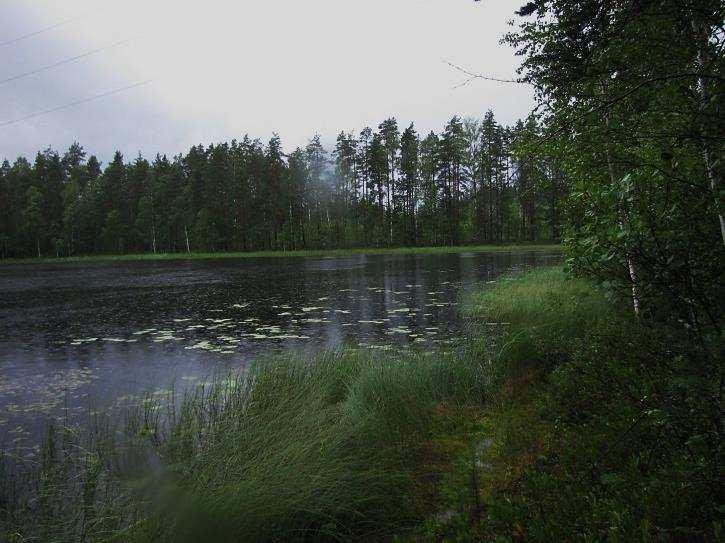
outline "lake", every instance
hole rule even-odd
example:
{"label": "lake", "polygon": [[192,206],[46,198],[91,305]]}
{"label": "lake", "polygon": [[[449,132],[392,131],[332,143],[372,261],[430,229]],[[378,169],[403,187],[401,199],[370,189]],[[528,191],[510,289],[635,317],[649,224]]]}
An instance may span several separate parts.
{"label": "lake", "polygon": [[501,274],[560,261],[560,253],[528,252],[485,253],[466,252],[445,254],[396,255],[357,255],[349,257],[236,259],[0,265],[0,446],[21,446],[39,432],[49,416],[73,418],[94,409],[120,406],[145,394],[165,395],[172,386],[177,389],[203,381],[219,370],[242,367],[261,353],[290,350],[309,352],[344,346],[384,349],[431,349],[459,338],[464,325],[456,307],[462,293],[473,284],[495,280]]}

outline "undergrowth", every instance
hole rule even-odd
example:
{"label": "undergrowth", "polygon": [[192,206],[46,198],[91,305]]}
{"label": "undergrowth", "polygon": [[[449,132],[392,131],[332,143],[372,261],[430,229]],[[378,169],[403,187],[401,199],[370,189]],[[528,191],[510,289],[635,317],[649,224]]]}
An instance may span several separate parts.
{"label": "undergrowth", "polygon": [[479,455],[481,511],[474,518],[430,526],[424,532],[429,539],[560,541],[670,541],[719,540],[722,534],[722,495],[720,481],[721,440],[720,395],[722,344],[718,336],[694,338],[663,324],[638,319],[599,288],[583,280],[570,278],[558,270],[538,270],[481,291],[471,298],[467,311],[481,327],[498,327],[498,334],[473,334],[488,341],[479,341],[481,356],[489,361],[487,424],[491,444]]}

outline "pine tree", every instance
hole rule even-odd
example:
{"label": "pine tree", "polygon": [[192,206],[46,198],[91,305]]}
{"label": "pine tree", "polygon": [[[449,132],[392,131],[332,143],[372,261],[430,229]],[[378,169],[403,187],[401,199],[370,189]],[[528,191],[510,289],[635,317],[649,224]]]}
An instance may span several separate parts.
{"label": "pine tree", "polygon": [[[51,149],[38,154],[32,166],[23,158],[0,169],[0,203],[9,208],[0,220],[0,254],[5,257],[38,254],[84,254],[133,251],[166,252],[201,250],[214,251],[364,246],[468,243],[542,237],[542,231],[556,236],[562,211],[557,198],[565,193],[563,165],[555,156],[521,155],[522,133],[538,133],[538,128],[510,132],[496,123],[491,112],[483,121],[451,119],[440,137],[433,132],[421,142],[412,123],[400,135],[394,117],[381,122],[378,133],[366,127],[356,139],[351,133],[340,132],[330,162],[318,134],[302,149],[286,155],[278,135],[265,144],[248,136],[228,143],[192,146],[187,153],[170,159],[159,154],[150,162],[140,155],[127,164],[119,151],[105,168],[76,142],[61,156]],[[25,226],[28,209],[28,188],[35,187],[41,195],[41,221],[34,221],[32,240]],[[547,229],[539,226],[542,219],[549,222]]]}
{"label": "pine tree", "polygon": [[419,139],[412,122],[401,135],[400,170],[401,174],[398,193],[402,195],[404,221],[403,219],[404,241],[410,245],[416,245],[418,241],[418,235],[416,218],[417,202],[419,191]]}
{"label": "pine tree", "polygon": [[41,258],[41,237],[43,234],[44,223],[42,209],[42,193],[34,186],[30,186],[26,194],[26,205],[23,214],[25,228],[31,240],[35,242],[38,258]]}
{"label": "pine tree", "polygon": [[445,212],[445,220],[447,224],[447,244],[456,245],[460,242],[460,212],[461,196],[465,182],[462,175],[465,147],[465,139],[461,120],[456,116],[449,121],[439,142],[438,151],[440,163],[440,169],[439,180]]}
{"label": "pine tree", "polygon": [[393,245],[393,223],[395,215],[397,212],[397,206],[395,190],[396,186],[396,174],[398,167],[398,154],[400,146],[400,135],[396,119],[390,118],[382,122],[379,127],[380,135],[385,152],[386,158],[386,167],[387,171],[386,176],[384,190],[386,197],[386,220],[388,227],[388,244]]}

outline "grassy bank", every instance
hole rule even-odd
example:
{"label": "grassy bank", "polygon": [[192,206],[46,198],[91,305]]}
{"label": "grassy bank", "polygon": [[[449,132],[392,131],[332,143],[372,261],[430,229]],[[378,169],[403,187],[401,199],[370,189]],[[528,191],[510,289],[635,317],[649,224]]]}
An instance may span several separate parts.
{"label": "grassy bank", "polygon": [[373,255],[438,254],[471,252],[484,253],[520,251],[557,251],[561,249],[560,245],[554,244],[510,244],[505,245],[445,246],[426,247],[366,248],[311,250],[277,251],[190,253],[166,253],[118,254],[47,258],[0,259],[0,264],[82,262],[127,261],[188,260],[293,257],[340,257],[367,254]]}
{"label": "grassy bank", "polygon": [[636,322],[601,290],[584,281],[571,279],[558,270],[543,270],[505,281],[471,296],[465,308],[472,319],[470,337],[448,352],[400,354],[349,351],[324,354],[312,360],[287,357],[259,361],[245,374],[221,378],[178,399],[161,402],[143,401],[122,420],[97,416],[82,433],[57,427],[45,440],[39,459],[20,470],[9,457],[0,473],[0,539],[12,541],[444,540],[715,539],[719,533],[717,502],[718,420],[713,404],[715,360],[677,336],[661,334]]}
{"label": "grassy bank", "polygon": [[[480,292],[469,301],[467,311],[481,321],[501,323],[502,332],[478,347],[490,363],[486,416],[489,445],[480,455],[481,513],[459,532],[476,539],[574,540],[657,541],[720,540],[722,531],[719,467],[722,454],[720,403],[722,375],[722,339],[715,332],[703,338],[633,317],[627,303],[620,307],[605,291],[585,281],[570,279],[557,270],[538,270],[516,280],[502,282],[493,289]],[[436,535],[447,534],[445,525]]]}

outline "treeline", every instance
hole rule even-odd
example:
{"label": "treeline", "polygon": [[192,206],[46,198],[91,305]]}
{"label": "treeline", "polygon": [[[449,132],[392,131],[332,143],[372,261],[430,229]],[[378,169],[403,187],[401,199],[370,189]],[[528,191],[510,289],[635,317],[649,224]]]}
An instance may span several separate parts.
{"label": "treeline", "polygon": [[287,155],[277,134],[266,144],[246,136],[240,141],[191,148],[188,153],[170,158],[158,155],[151,161],[139,156],[129,164],[119,151],[105,168],[76,142],[62,155],[50,148],[37,154],[33,163],[20,156],[12,165],[6,159],[0,171],[0,257],[85,255],[99,253],[282,250],[379,246],[402,246],[554,240],[559,237],[562,176],[554,162],[522,151],[539,130],[533,117],[508,128],[499,124],[490,110],[482,120],[452,118],[440,135],[433,132],[422,138],[412,124],[402,131],[393,117],[382,122],[376,130],[367,127],[358,134],[340,132],[334,150],[326,151],[317,135],[305,146]]}

